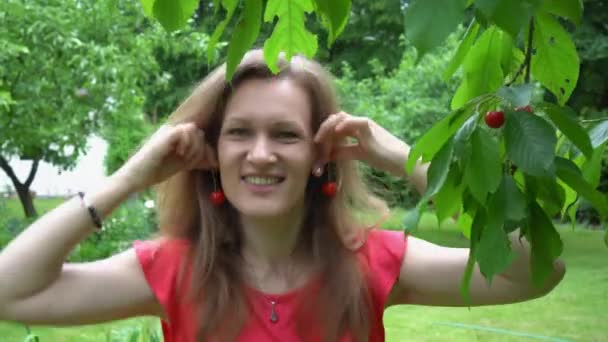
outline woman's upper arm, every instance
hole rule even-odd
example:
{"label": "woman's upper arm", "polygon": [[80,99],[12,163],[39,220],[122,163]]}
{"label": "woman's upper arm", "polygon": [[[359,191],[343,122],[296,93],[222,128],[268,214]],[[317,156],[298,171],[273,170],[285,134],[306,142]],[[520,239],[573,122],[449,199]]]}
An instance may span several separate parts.
{"label": "woman's upper arm", "polygon": [[164,316],[163,310],[147,282],[134,249],[130,249],[106,259],[92,262],[75,264],[65,264],[58,279],[48,287],[36,294],[9,304],[0,312],[0,316],[16,321],[33,324],[66,325],[89,324],[143,315],[155,315],[160,317]]}
{"label": "woman's upper arm", "polygon": [[481,274],[477,265],[475,265],[469,288],[470,302],[465,301],[460,292],[461,282],[468,260],[469,248],[451,248],[441,246],[410,236],[400,272],[399,278],[393,290],[394,295],[392,304],[411,304],[445,306],[468,306],[512,303],[537,297],[539,293],[531,291],[531,285],[518,283],[498,275],[493,278],[490,286],[485,278]]}

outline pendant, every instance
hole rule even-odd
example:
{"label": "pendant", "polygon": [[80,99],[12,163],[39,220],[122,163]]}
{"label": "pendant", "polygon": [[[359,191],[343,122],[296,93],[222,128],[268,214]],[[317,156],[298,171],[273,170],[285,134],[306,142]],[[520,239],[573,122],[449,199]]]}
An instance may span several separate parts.
{"label": "pendant", "polygon": [[275,310],[276,301],[272,300],[271,301],[271,309],[270,318],[270,322],[275,323],[277,323],[279,319],[279,318]]}

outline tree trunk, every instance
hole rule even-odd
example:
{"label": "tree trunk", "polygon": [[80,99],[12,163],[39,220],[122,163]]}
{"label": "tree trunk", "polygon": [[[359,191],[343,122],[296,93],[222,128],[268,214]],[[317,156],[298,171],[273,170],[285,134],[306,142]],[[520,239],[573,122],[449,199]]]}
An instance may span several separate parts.
{"label": "tree trunk", "polygon": [[37,212],[34,205],[32,195],[30,191],[30,187],[33,181],[37,171],[39,163],[39,159],[34,160],[31,167],[30,172],[26,181],[21,183],[15,174],[12,168],[4,157],[0,156],[0,167],[7,175],[11,180],[21,202],[24,213],[27,218],[34,218],[38,216]]}
{"label": "tree trunk", "polygon": [[21,202],[24,213],[27,218],[34,218],[38,216],[37,212],[34,205],[32,195],[28,187],[21,185],[15,185],[16,190],[19,198]]}

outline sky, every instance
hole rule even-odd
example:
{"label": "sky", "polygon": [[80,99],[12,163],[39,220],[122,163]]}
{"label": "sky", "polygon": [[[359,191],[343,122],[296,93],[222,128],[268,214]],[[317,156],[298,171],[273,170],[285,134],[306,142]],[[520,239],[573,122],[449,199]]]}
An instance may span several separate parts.
{"label": "sky", "polygon": [[[78,191],[86,191],[93,188],[105,178],[103,167],[103,162],[107,149],[107,143],[102,139],[93,135],[88,141],[88,150],[86,154],[80,158],[75,168],[71,171],[67,171],[60,173],[58,169],[49,164],[41,162],[31,188],[34,191],[39,195],[50,196],[56,196],[71,195]],[[32,161],[22,161],[12,158],[9,162],[19,179],[22,181],[28,176]],[[6,175],[0,168],[0,192],[6,191],[6,184],[12,185],[11,181]]]}

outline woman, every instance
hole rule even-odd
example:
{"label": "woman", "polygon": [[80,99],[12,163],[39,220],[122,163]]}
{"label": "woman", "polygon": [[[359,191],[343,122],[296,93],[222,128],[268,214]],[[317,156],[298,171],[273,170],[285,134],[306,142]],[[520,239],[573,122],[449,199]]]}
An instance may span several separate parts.
{"label": "woman", "polygon": [[[441,247],[404,234],[367,228],[359,217],[386,212],[386,205],[367,190],[356,170],[354,161],[363,161],[376,168],[405,177],[403,166],[408,159],[409,146],[369,119],[340,112],[328,75],[317,63],[298,57],[280,61],[280,73],[273,75],[265,65],[261,51],[248,52],[229,85],[225,80],[225,67],[221,67],[205,79],[139,151],[98,190],[68,201],[33,224],[0,253],[0,319],[39,324],[68,325],[93,323],[151,314],[162,318],[165,341],[226,340],[253,341],[383,341],[382,312],[391,305],[412,304],[453,306],[498,304],[527,300],[547,293],[563,278],[564,266],[557,262],[554,273],[541,289],[530,285],[528,246],[514,237],[511,241],[517,260],[489,286],[477,269],[472,277],[470,302],[463,302],[458,289],[468,257],[468,249]],[[102,219],[131,194],[158,184],[158,204],[162,237],[153,241],[136,241],[133,248],[104,260],[81,264],[64,263],[65,257]],[[420,164],[408,178],[419,191],[424,191],[426,168]]]}

